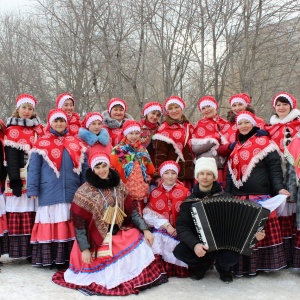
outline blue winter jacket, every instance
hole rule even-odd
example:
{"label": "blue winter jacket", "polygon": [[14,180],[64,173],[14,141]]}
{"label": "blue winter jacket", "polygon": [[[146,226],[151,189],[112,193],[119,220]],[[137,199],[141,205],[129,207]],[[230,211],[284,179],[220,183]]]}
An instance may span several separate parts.
{"label": "blue winter jacket", "polygon": [[38,200],[39,206],[46,206],[61,203],[71,203],[75,193],[80,186],[85,182],[85,173],[88,167],[86,156],[82,168],[80,176],[73,172],[74,165],[68,152],[65,148],[64,150],[60,170],[60,174],[59,179],[41,155],[35,152],[32,153],[30,159],[28,172],[27,191],[27,196],[38,196]]}

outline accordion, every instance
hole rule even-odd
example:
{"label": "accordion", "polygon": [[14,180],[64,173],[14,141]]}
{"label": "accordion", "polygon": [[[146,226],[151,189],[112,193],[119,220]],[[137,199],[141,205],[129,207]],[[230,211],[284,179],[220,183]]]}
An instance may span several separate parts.
{"label": "accordion", "polygon": [[201,243],[209,248],[208,252],[212,251],[224,249],[235,251],[245,255],[251,255],[253,249],[257,241],[255,237],[256,233],[262,230],[268,218],[270,211],[256,203],[249,201],[242,201],[229,196],[221,196],[215,198],[200,200],[192,205],[191,211],[194,223]]}

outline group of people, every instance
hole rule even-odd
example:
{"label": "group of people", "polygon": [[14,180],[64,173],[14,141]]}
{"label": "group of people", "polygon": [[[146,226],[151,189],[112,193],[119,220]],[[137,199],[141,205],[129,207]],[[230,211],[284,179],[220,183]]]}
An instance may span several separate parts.
{"label": "group of people", "polygon": [[[125,101],[119,98],[112,98],[104,112],[88,112],[82,120],[75,110],[75,98],[69,93],[60,94],[56,100],[56,107],[49,112],[46,126],[42,125],[35,112],[37,101],[31,94],[20,94],[16,100],[16,109],[6,123],[0,122],[1,195],[0,200],[0,255],[8,253],[11,258],[25,258],[33,265],[59,269],[51,278],[55,283],[93,295],[120,295],[135,294],[144,289],[167,282],[169,276],[190,277],[196,280],[202,279],[207,271],[215,266],[223,282],[232,282],[232,275],[256,275],[263,271],[274,271],[287,267],[300,268],[300,219],[298,187],[300,173],[299,146],[300,112],[297,108],[297,100],[290,94],[283,92],[273,98],[272,103],[275,113],[268,124],[257,116],[250,104],[251,98],[246,94],[235,94],[229,99],[230,108],[226,120],[218,115],[218,102],[212,96],[204,96],[197,103],[203,118],[193,125],[184,114],[186,102],[178,96],[171,96],[162,104],[158,102],[148,102],[143,108],[141,121],[136,121],[127,113],[128,107]],[[246,200],[259,203],[279,194],[288,197],[280,216],[273,209],[263,230],[255,235],[257,243],[251,255],[245,256],[227,249],[210,252],[208,247],[201,243],[192,218],[191,207],[195,202],[224,195],[229,194],[242,201]]]}

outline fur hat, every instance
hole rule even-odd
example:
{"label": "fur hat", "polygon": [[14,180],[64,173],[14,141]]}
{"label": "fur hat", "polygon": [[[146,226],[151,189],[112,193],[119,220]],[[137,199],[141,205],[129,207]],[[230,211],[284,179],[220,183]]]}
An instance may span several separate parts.
{"label": "fur hat", "polygon": [[110,113],[113,107],[117,105],[118,105],[122,106],[125,112],[127,111],[127,105],[125,101],[119,98],[113,98],[109,100],[107,109],[109,113]]}
{"label": "fur hat", "polygon": [[100,163],[106,163],[109,167],[110,165],[110,159],[109,155],[103,152],[96,152],[91,155],[90,156],[88,160],[88,164],[91,169],[94,170],[95,166],[99,164]]}
{"label": "fur hat", "polygon": [[210,157],[200,157],[200,158],[196,160],[195,167],[195,178],[197,178],[199,172],[204,171],[211,171],[214,175],[215,179],[219,178],[218,177],[218,171],[216,161],[214,158]]}
{"label": "fur hat", "polygon": [[69,93],[63,93],[59,95],[58,95],[56,99],[56,108],[57,108],[61,109],[63,106],[65,101],[68,100],[72,100],[72,101],[75,106],[75,102],[73,96]]}
{"label": "fur hat", "polygon": [[103,122],[103,118],[101,114],[98,112],[91,112],[87,113],[82,122],[82,126],[86,128],[87,130],[88,128],[92,122],[98,120],[102,122]]}
{"label": "fur hat", "polygon": [[141,127],[140,125],[137,121],[133,120],[127,120],[123,125],[123,133],[125,137],[128,133],[129,133],[133,131],[139,131],[139,132],[141,131]]}
{"label": "fur hat", "polygon": [[257,124],[256,119],[254,114],[249,111],[241,111],[243,112],[239,112],[236,116],[236,123],[237,125],[240,120],[247,120],[251,122],[253,126],[256,126]]}
{"label": "fur hat", "polygon": [[168,161],[163,162],[160,166],[158,170],[161,177],[167,170],[172,170],[176,172],[177,176],[180,170],[180,167],[178,163],[172,160],[168,160]]}
{"label": "fur hat", "polygon": [[153,111],[158,111],[162,113],[163,107],[162,109],[162,105],[158,102],[149,102],[147,103],[146,103],[143,109],[142,113],[144,117],[149,113]]}
{"label": "fur hat", "polygon": [[201,98],[198,101],[198,107],[200,111],[204,108],[203,107],[207,106],[211,106],[217,110],[218,108],[218,103],[214,97],[210,96],[205,96]]}
{"label": "fur hat", "polygon": [[180,106],[182,110],[184,110],[186,106],[185,101],[181,98],[178,96],[172,96],[168,98],[167,98],[164,104],[164,107],[165,111],[168,111],[168,106],[171,104],[176,104]]}
{"label": "fur hat", "polygon": [[251,100],[249,95],[245,93],[240,93],[242,94],[238,94],[232,95],[230,99],[229,98],[229,103],[231,107],[234,103],[241,103],[247,107],[250,104]]}
{"label": "fur hat", "polygon": [[282,97],[286,99],[290,104],[292,109],[298,108],[297,107],[297,102],[296,98],[295,98],[290,94],[285,92],[281,92],[274,96],[274,97],[272,101],[273,108],[275,108],[277,100],[278,100],[278,98]]}
{"label": "fur hat", "polygon": [[67,124],[67,116],[65,112],[61,109],[55,108],[57,109],[54,109],[50,110],[49,114],[48,115],[48,123],[51,125],[52,122],[58,118],[63,118],[66,122]]}
{"label": "fur hat", "polygon": [[33,106],[34,109],[35,107],[37,102],[36,98],[29,94],[20,94],[16,99],[16,109],[17,109],[22,105],[26,103],[27,104],[29,104]]}

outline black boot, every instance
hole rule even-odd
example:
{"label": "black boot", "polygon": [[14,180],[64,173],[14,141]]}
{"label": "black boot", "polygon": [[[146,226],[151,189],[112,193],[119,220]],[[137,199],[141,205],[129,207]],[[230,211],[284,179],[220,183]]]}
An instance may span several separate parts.
{"label": "black boot", "polygon": [[216,261],[215,265],[218,272],[220,276],[220,279],[225,283],[229,283],[233,281],[233,279],[231,271],[226,271],[222,270],[222,269],[218,264]]}

